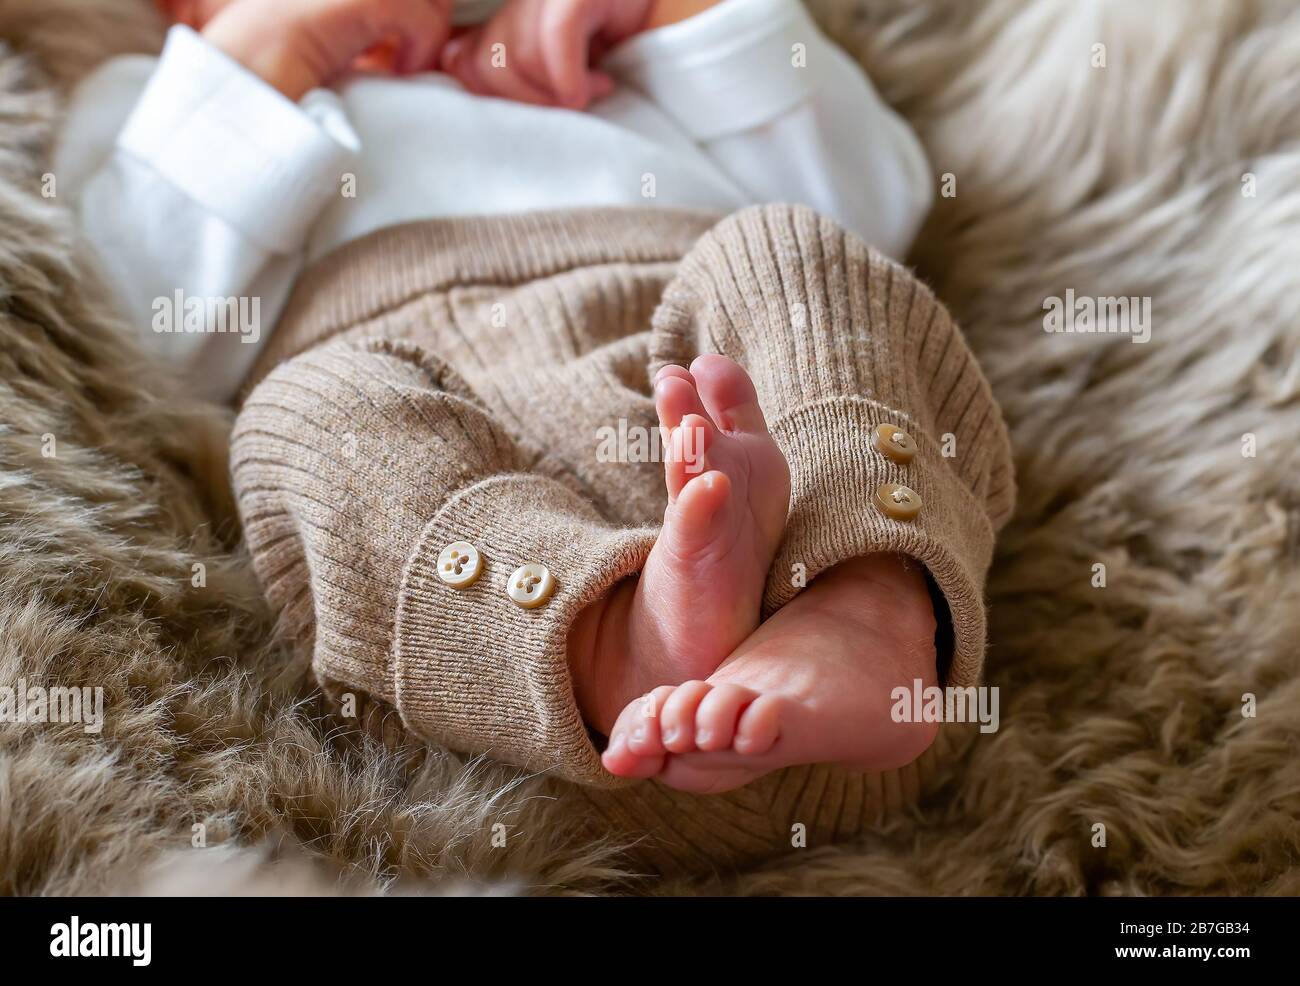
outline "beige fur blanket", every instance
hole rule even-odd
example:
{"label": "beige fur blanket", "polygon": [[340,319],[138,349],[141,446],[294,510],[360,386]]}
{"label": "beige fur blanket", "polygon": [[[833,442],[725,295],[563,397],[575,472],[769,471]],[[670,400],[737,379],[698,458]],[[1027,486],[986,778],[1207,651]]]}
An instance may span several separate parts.
{"label": "beige fur blanket", "polygon": [[[793,850],[761,870],[693,885],[660,885],[627,872],[606,848],[573,841],[562,802],[513,772],[436,753],[415,770],[319,720],[311,691],[285,671],[231,519],[223,458],[225,418],[177,398],[138,357],[75,264],[76,245],[64,202],[41,196],[61,92],[108,53],[156,47],[160,30],[144,0],[6,0],[0,14],[0,230],[0,685],[103,687],[104,728],[0,721],[0,893],[174,892],[923,893],[1300,893],[1300,146],[1300,14],[1285,0],[824,0],[814,5],[827,28],[867,65],[885,96],[915,123],[927,144],[941,196],[913,259],[961,320],[1008,414],[1017,450],[1022,504],[995,563],[989,681],[1001,690],[1001,730],[977,744],[933,799],[856,846]],[[1090,303],[1101,323],[1150,333],[1045,332],[1045,316],[1081,327]]]}

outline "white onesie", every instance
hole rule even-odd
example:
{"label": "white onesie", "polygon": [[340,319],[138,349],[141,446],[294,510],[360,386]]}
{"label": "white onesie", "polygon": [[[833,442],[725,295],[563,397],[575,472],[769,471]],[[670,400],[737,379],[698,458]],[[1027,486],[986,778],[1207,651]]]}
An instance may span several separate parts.
{"label": "white onesie", "polygon": [[[921,146],[907,125],[882,102],[861,70],[821,34],[798,0],[727,0],[693,18],[634,37],[613,51],[602,66],[617,80],[614,93],[583,113],[470,95],[448,76],[432,73],[400,78],[353,74],[331,90],[314,90],[296,105],[191,30],[174,26],[160,57],[130,56],[112,59],[83,81],[73,97],[54,160],[59,195],[71,194],[102,273],[143,338],[208,398],[230,400],[265,343],[301,269],[333,249],[383,227],[430,218],[600,206],[705,208],[725,212],[756,202],[802,202],[836,219],[887,254],[904,254],[931,203],[931,179]],[[227,300],[240,299],[258,318],[234,324],[211,316]],[[175,307],[195,301],[207,306],[205,319],[187,322]]]}

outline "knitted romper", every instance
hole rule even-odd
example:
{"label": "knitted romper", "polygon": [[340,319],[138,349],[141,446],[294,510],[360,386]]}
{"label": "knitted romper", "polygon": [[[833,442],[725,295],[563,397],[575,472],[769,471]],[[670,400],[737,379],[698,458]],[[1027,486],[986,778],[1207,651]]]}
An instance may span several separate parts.
{"label": "knitted romper", "polygon": [[[1007,432],[984,376],[947,312],[912,274],[805,207],[749,207],[730,217],[659,209],[605,209],[421,222],[379,231],[329,254],[304,274],[253,377],[236,426],[231,464],[246,534],[263,587],[328,697],[426,742],[554,776],[595,837],[634,840],[636,863],[659,873],[721,869],[790,850],[794,830],[811,846],[854,835],[917,797],[972,733],[947,723],[926,755],[901,770],[869,775],[823,765],[786,769],[725,795],[699,796],[608,775],[575,703],[566,660],[566,639],[579,611],[642,568],[667,505],[661,462],[610,462],[596,451],[608,429],[657,428],[649,381],[658,367],[715,351],[739,361],[753,377],[770,428],[792,469],[789,523],[767,579],[763,613],[771,615],[823,569],[872,552],[900,552],[924,564],[937,590],[943,684],[978,685],[984,652],[983,584],[997,532],[1013,511],[1014,481]],[[557,584],[545,606],[521,609],[504,592],[508,575],[527,561],[546,565]],[[447,585],[435,573],[440,552],[460,539],[476,545],[485,560],[484,575],[466,589]],[[873,492],[884,483],[904,484],[921,499],[916,518],[896,520],[873,504]],[[918,446],[914,459],[901,465],[875,449],[870,434],[882,422],[907,430]]]}

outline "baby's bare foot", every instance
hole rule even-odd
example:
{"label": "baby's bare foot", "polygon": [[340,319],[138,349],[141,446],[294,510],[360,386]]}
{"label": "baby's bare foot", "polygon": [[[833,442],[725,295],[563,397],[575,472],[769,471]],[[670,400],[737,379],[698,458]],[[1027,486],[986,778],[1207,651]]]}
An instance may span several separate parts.
{"label": "baby's bare foot", "polygon": [[656,777],[674,788],[700,793],[716,793],[745,785],[770,771],[799,764],[835,763],[863,770],[884,770],[902,766],[919,756],[932,742],[938,727],[931,723],[895,723],[891,717],[892,689],[921,680],[926,687],[937,683],[933,608],[920,566],[895,555],[876,555],[842,564],[820,578],[766,622],[707,680],[660,687],[630,703],[618,718],[602,761],[609,771],[623,777]]}
{"label": "baby's bare foot", "polygon": [[786,521],[790,489],[788,464],[767,429],[752,381],[737,363],[717,355],[697,357],[689,371],[679,366],[664,367],[655,380],[656,406],[665,440],[665,474],[669,501],[660,535],[638,579],[626,583],[612,593],[585,644],[589,656],[571,655],[576,693],[588,723],[608,734],[626,703],[662,682],[676,683],[712,674],[726,657],[758,624],[765,580]]}
{"label": "baby's bare foot", "polygon": [[666,438],[665,475],[669,499],[661,534],[641,574],[631,616],[633,651],[667,660],[672,675],[649,679],[650,683],[669,682],[711,672],[758,624],[765,580],[788,515],[790,487],[788,464],[767,429],[752,381],[739,365],[721,356],[707,355],[695,359],[689,372],[677,366],[664,367],[655,381],[656,406]]}

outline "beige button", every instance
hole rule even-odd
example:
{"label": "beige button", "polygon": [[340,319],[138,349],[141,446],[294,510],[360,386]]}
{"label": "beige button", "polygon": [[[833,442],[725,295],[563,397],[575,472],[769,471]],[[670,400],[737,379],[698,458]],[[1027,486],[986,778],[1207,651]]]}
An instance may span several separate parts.
{"label": "beige button", "polygon": [[917,451],[916,444],[908,433],[888,423],[882,423],[876,426],[874,434],[874,442],[876,449],[889,459],[899,464],[906,464],[912,461]]}
{"label": "beige button", "polygon": [[447,584],[456,588],[465,588],[477,581],[483,570],[483,559],[481,553],[471,544],[465,541],[457,541],[445,547],[439,555],[437,569],[439,578]]}
{"label": "beige button", "polygon": [[538,563],[529,563],[519,567],[511,576],[507,585],[507,593],[510,599],[522,608],[531,609],[543,605],[552,594],[555,584],[554,578],[546,567]]}
{"label": "beige button", "polygon": [[906,486],[895,484],[883,484],[876,489],[875,496],[876,506],[889,517],[902,521],[909,521],[915,518],[921,510],[922,502],[918,494]]}

